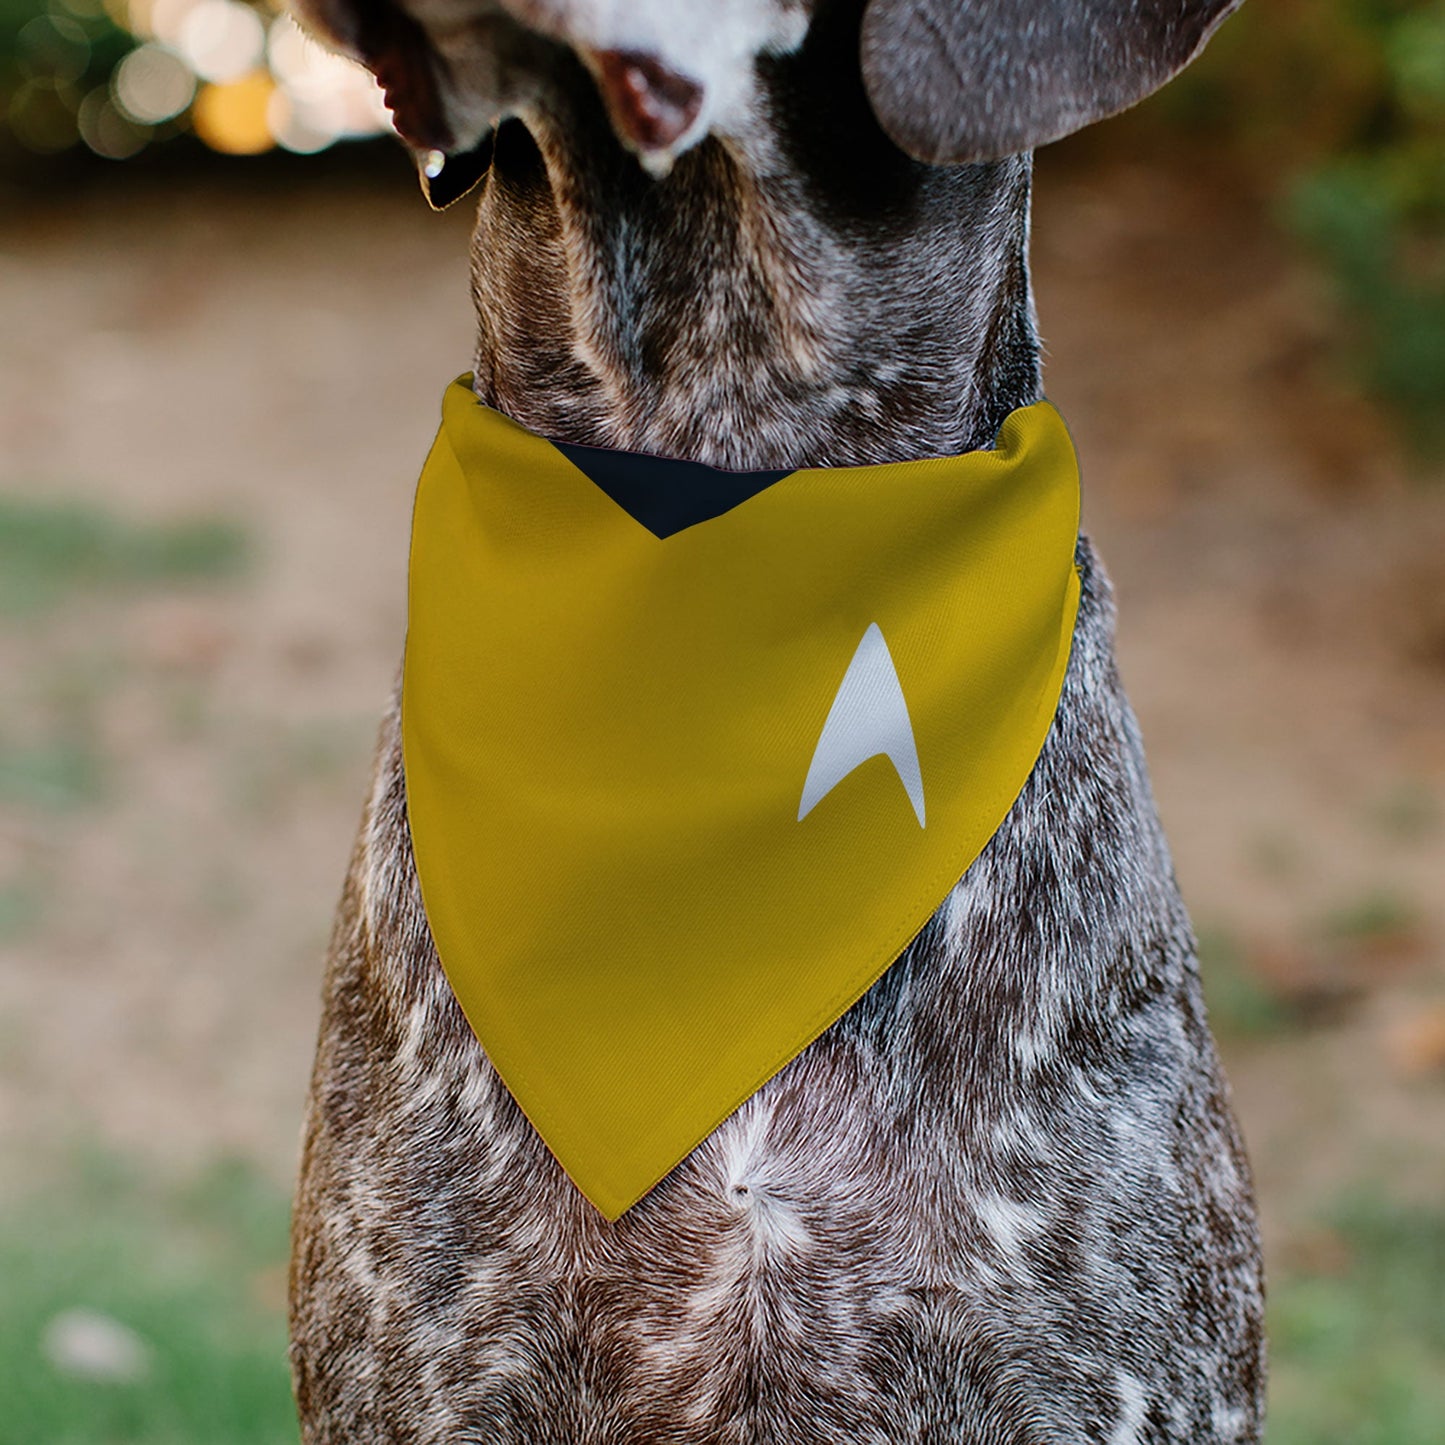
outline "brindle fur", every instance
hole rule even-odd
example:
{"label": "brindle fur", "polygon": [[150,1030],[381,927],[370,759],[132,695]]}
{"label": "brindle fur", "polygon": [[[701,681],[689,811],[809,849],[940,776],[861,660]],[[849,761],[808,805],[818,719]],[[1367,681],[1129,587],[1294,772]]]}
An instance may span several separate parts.
{"label": "brindle fur", "polygon": [[[1121,1445],[1257,1441],[1262,1411],[1261,1269],[1249,1174],[1201,1001],[1193,941],[1151,795],[1137,729],[1114,668],[1112,596],[1088,542],[1079,543],[1083,598],[1059,712],[1037,765],[1005,823],[911,946],[866,995],[615,1223],[607,1223],[564,1176],[487,1061],[439,969],[412,866],[394,695],[332,942],[294,1225],[291,1357],[305,1440],[319,1442],[495,1442],[499,1445],[903,1445]],[[847,464],[954,452],[988,443],[1006,411],[1041,395],[1027,265],[1028,159],[942,168],[911,161],[879,132],[857,73],[858,4],[821,4],[800,47],[758,59],[751,86],[661,178],[645,173],[615,139],[589,75],[555,34],[564,4],[485,5],[487,45],[446,32],[458,87],[487,54],[489,95],[510,109],[481,198],[474,254],[478,396],[546,436],[746,467]],[[784,33],[797,6],[727,0]]]}

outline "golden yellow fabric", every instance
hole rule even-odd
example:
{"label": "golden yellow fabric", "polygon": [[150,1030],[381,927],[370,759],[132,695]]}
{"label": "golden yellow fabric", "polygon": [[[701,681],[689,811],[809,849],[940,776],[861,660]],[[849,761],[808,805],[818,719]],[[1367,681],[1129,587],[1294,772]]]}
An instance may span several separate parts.
{"label": "golden yellow fabric", "polygon": [[[476,400],[464,376],[446,391],[441,429],[420,479],[414,515],[401,724],[409,815],[422,896],[444,971],[490,1060],[564,1169],[609,1220],[633,1205],[739,1105],[849,1007],[905,948],[996,830],[1029,774],[1056,710],[1077,608],[1078,465],[1063,421],[1045,401],[1010,414],[992,450],[885,465],[797,470],[726,513],[659,540],[546,441]],[[889,720],[913,737],[922,789],[917,806],[905,782],[907,743],[845,766]],[[804,785],[830,748],[837,780],[804,809]],[[901,723],[890,663],[908,713]]]}

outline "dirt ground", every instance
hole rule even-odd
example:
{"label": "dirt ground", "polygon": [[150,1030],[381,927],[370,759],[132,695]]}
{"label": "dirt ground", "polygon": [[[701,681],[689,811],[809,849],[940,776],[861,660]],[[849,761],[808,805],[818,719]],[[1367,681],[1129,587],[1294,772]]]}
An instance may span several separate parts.
{"label": "dirt ground", "polygon": [[[78,739],[96,780],[56,802],[0,791],[0,886],[16,904],[0,945],[0,1178],[42,1173],[76,1146],[101,1143],[167,1166],[227,1153],[255,1160],[283,1186],[292,1173],[327,931],[366,782],[372,734],[401,652],[409,504],[445,384],[470,361],[464,213],[432,216],[398,167],[373,183],[240,190],[220,179],[85,193],[0,217],[0,494],[72,500],[144,523],[198,515],[236,519],[253,538],[254,565],[241,579],[194,586],[78,590],[42,614],[0,621],[0,744],[17,756],[60,734]],[[1178,872],[1217,979],[1216,1018],[1260,1184],[1271,1251],[1305,1250],[1318,1202],[1364,1177],[1445,1198],[1445,482],[1400,458],[1387,421],[1349,391],[1329,349],[1339,326],[1328,295],[1243,197],[1179,168],[1045,162],[1038,187],[1034,258],[1051,396],[1071,423],[1084,465],[1086,521],[1118,586],[1121,665],[1142,725]]]}

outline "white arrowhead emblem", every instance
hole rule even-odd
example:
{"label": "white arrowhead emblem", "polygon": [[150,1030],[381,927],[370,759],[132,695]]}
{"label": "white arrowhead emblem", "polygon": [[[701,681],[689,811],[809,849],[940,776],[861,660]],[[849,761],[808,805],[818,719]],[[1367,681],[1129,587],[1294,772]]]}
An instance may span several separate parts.
{"label": "white arrowhead emblem", "polygon": [[804,784],[798,815],[799,822],[844,778],[869,758],[882,754],[891,760],[912,804],[920,827],[925,826],[924,792],[916,743],[900,680],[882,632],[875,621],[865,632],[847,669],[824,724]]}

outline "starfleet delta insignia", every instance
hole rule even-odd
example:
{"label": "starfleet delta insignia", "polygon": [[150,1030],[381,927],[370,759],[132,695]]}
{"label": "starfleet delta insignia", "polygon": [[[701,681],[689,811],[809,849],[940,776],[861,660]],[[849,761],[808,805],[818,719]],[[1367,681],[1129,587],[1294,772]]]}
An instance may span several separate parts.
{"label": "starfleet delta insignia", "polygon": [[738,473],[634,453],[550,443],[478,401],[464,376],[446,390],[441,428],[421,475],[414,511],[401,720],[408,813],[422,898],[444,972],[489,1060],[575,1185],[611,1220],[638,1201],[748,1097],[848,1009],[906,948],[999,827],[1030,773],[1055,714],[1077,614],[1078,466],[1064,422],[1046,401],[1012,412],[989,451],[869,466]]}

